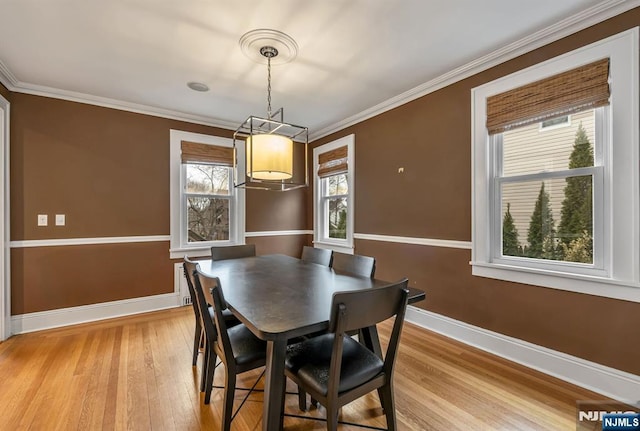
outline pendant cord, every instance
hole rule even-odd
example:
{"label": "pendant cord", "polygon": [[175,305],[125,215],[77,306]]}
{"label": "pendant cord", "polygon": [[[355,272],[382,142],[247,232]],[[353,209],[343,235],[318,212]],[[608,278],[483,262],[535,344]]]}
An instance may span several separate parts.
{"label": "pendant cord", "polygon": [[271,120],[271,57],[269,56],[267,57],[268,65],[268,79],[267,94],[268,92],[267,99],[267,118]]}

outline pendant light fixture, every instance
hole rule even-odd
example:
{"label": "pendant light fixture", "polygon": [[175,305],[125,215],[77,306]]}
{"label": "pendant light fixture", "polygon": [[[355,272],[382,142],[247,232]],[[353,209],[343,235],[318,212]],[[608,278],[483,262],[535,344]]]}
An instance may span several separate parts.
{"label": "pendant light fixture", "polygon": [[[272,63],[282,64],[291,61],[297,53],[295,41],[285,34],[274,30],[260,30],[250,31],[241,37],[240,44],[243,52],[253,60],[267,65],[267,117],[249,116],[234,133],[233,137],[235,168],[234,185],[238,187],[285,191],[308,186],[307,154],[308,138],[308,128],[285,123],[283,117],[283,107],[272,113],[271,106],[271,69]],[[244,146],[244,161],[238,160],[239,146]],[[278,59],[281,49],[284,55]]]}

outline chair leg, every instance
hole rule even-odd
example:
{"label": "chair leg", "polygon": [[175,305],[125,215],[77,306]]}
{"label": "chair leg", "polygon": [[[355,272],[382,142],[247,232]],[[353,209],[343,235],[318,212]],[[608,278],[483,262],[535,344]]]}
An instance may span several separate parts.
{"label": "chair leg", "polygon": [[208,374],[211,373],[211,386],[215,373],[215,367],[217,360],[217,355],[211,350],[205,341],[204,356],[202,367],[201,379],[200,392],[206,392]]}
{"label": "chair leg", "polygon": [[192,366],[196,366],[197,362],[197,359],[201,343],[202,335],[202,329],[201,327],[198,319],[196,319],[196,323],[194,337],[193,353]]}
{"label": "chair leg", "polygon": [[386,417],[387,423],[387,427],[388,431],[395,431],[397,428],[394,400],[393,387],[391,383],[390,383],[380,388],[381,402]]}
{"label": "chair leg", "polygon": [[222,431],[230,431],[232,418],[233,414],[233,406],[236,382],[236,377],[235,373],[231,373],[226,369],[225,377],[224,402],[223,406],[222,421]]}
{"label": "chair leg", "polygon": [[298,396],[299,408],[302,412],[307,410],[307,404],[306,393],[299,385],[298,388]]}
{"label": "chair leg", "polygon": [[[338,423],[339,408],[334,407],[326,406],[327,418],[327,430],[330,431],[337,431]],[[330,402],[327,404],[331,404]]]}
{"label": "chair leg", "polygon": [[[205,390],[204,404],[209,404],[211,396],[215,371],[215,366],[217,355],[213,352],[207,351],[208,355],[208,359],[206,365],[205,374],[206,378],[204,392]],[[206,348],[209,349],[209,346]]]}

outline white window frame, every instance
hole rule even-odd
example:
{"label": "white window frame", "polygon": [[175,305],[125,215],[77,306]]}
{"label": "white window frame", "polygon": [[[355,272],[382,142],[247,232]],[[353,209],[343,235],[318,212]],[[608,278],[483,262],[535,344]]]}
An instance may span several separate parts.
{"label": "white window frame", "polygon": [[[326,144],[317,147],[313,149],[314,197],[314,246],[333,250],[338,252],[350,254],[354,253],[354,219],[355,208],[354,204],[355,188],[355,135],[352,134]],[[347,200],[347,228],[346,239],[337,239],[328,237],[328,216],[324,202],[322,190],[323,190],[323,179],[317,175],[319,165],[318,161],[320,153],[321,154],[344,146],[347,146],[347,161],[348,165],[347,182],[349,192],[346,196]]]}
{"label": "white window frame", "polygon": [[[230,226],[229,241],[212,241],[193,243],[188,243],[186,212],[182,210],[186,207],[185,181],[186,175],[186,169],[181,160],[181,141],[186,141],[219,146],[233,148],[233,139],[170,129],[170,136],[170,258],[181,258],[185,256],[194,257],[209,256],[211,246],[239,245],[245,243],[245,191],[241,188],[234,188],[232,178],[230,177]],[[239,171],[243,172],[244,148],[238,148]]]}
{"label": "white window frame", "polygon": [[[640,222],[639,147],[638,46],[639,31],[637,27],[478,87],[472,91],[472,275],[638,302],[640,302]],[[497,242],[502,240],[496,225],[500,212],[495,211],[496,200],[499,196],[492,188],[496,154],[492,150],[486,124],[486,101],[489,97],[578,67],[606,57],[610,58],[611,93],[608,122],[611,126],[600,131],[606,135],[602,156],[604,160],[602,186],[604,190],[601,211],[602,227],[594,225],[594,230],[602,229],[603,241],[602,248],[603,252],[601,267],[586,271],[578,265],[560,265],[556,262],[541,262],[537,259],[535,264],[522,265],[522,259],[497,258]],[[598,186],[594,177],[594,187]]]}
{"label": "white window frame", "polygon": [[10,239],[10,196],[9,181],[10,159],[9,155],[10,147],[10,102],[0,94],[0,206],[0,343],[8,338],[12,335],[11,314],[11,264],[10,259],[11,255],[9,247]]}

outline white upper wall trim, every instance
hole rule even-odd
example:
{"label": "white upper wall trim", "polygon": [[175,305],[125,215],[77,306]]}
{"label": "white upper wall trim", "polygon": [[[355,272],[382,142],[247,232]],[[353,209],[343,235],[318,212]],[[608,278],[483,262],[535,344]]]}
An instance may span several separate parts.
{"label": "white upper wall trim", "polygon": [[56,95],[55,98],[76,102],[83,103],[130,112],[187,122],[188,123],[198,124],[232,130],[237,129],[237,123],[234,123],[218,119],[154,107],[97,96],[90,95],[47,87],[28,84],[20,88],[19,92],[39,96],[48,97],[53,91]]}
{"label": "white upper wall trim", "polygon": [[0,82],[7,88],[12,91],[17,91],[17,89],[19,82],[15,77],[11,71],[0,61]]}
{"label": "white upper wall trim", "polygon": [[130,112],[187,122],[187,123],[198,124],[232,130],[236,129],[238,124],[223,120],[176,111],[108,98],[32,84],[20,82],[15,78],[4,64],[0,60],[0,80],[9,90],[20,93],[53,98],[98,106]]}
{"label": "white upper wall trim", "polygon": [[125,243],[153,242],[170,241],[170,235],[157,235],[155,236],[137,236],[115,237],[83,238],[50,239],[36,240],[10,241],[10,248],[22,248],[36,247],[59,246],[90,245]]}
{"label": "white upper wall trim", "polygon": [[640,5],[640,0],[609,0],[596,5],[584,11],[521,39],[464,65],[390,99],[323,129],[310,133],[310,140],[313,141],[378,115],[481,72],[531,51],[553,42],[634,8]]}
{"label": "white upper wall trim", "polygon": [[300,235],[313,235],[313,230],[283,230],[281,231],[264,231],[246,232],[244,237],[255,237],[276,236]]}
{"label": "white upper wall trim", "polygon": [[389,242],[407,244],[412,244],[428,246],[465,249],[471,250],[473,244],[469,241],[448,240],[427,238],[407,237],[370,234],[356,233],[353,237],[356,239]]}
{"label": "white upper wall trim", "polygon": [[[310,133],[309,140],[313,141],[380,114],[504,62],[627,11],[640,5],[640,0],[608,0],[600,3],[575,15],[499,49],[381,103],[332,125]],[[222,120],[173,111],[80,93],[20,82],[0,60],[0,82],[11,91],[84,103],[143,114],[232,130],[237,129],[237,124]]]}
{"label": "white upper wall trim", "polygon": [[[10,248],[22,248],[56,246],[93,245],[123,243],[156,242],[165,241],[170,241],[170,235],[157,235],[155,236],[138,236],[116,237],[84,238],[52,239],[34,240],[10,241]],[[409,237],[356,233],[354,235],[355,239],[398,243],[451,248],[467,249],[471,249],[471,241],[464,241]],[[313,235],[313,230],[281,230],[279,231],[262,231],[246,232],[244,237],[259,237],[280,236],[303,235]],[[211,247],[206,247],[207,252]]]}

